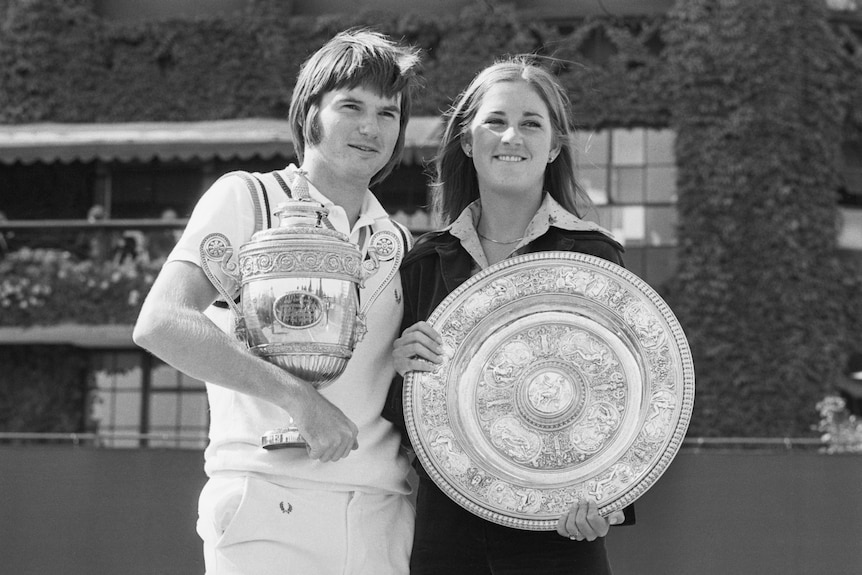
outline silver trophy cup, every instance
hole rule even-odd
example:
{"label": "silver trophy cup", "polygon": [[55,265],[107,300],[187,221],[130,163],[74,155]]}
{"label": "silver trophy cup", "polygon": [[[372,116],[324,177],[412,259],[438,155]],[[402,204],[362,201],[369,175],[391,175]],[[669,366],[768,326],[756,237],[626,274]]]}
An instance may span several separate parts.
{"label": "silver trophy cup", "polygon": [[[249,242],[239,247],[238,264],[234,261],[234,251],[225,235],[214,233],[206,236],[201,243],[201,259],[205,273],[236,315],[236,336],[246,343],[252,353],[277,365],[320,390],[342,375],[355,346],[365,333],[365,319],[359,308],[359,287],[379,268],[375,250],[369,249],[369,259],[363,262],[360,250],[343,234],[331,228],[327,219],[328,211],[324,205],[309,199],[292,199],[278,206],[279,226],[255,233]],[[287,426],[264,433],[261,441],[264,448],[306,447],[306,443],[292,421]],[[213,263],[217,264],[223,273],[235,279],[240,286],[240,302],[236,302],[209,267]]]}

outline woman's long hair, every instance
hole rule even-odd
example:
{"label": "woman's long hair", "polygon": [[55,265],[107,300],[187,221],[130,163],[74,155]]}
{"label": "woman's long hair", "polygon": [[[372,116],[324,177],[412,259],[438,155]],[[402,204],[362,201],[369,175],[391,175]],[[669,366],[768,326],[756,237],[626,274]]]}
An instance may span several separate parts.
{"label": "woman's long hair", "polygon": [[560,152],[555,160],[547,165],[543,188],[567,210],[579,216],[591,205],[589,198],[577,182],[575,171],[573,116],[568,95],[552,73],[540,65],[534,56],[520,55],[498,62],[482,70],[461,94],[446,115],[446,127],[434,161],[434,171],[432,185],[434,211],[442,225],[448,225],[472,202],[479,198],[478,178],[472,159],[465,154],[461,146],[461,140],[474,118],[485,94],[495,83],[524,81],[535,90],[548,107],[553,135],[552,145],[560,145]]}

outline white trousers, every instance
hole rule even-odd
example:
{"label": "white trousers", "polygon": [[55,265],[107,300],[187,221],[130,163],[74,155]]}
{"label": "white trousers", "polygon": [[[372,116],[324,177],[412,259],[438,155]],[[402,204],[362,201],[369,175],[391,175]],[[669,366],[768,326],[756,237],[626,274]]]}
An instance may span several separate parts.
{"label": "white trousers", "polygon": [[309,490],[282,487],[256,477],[210,478],[200,496],[197,530],[203,541],[207,575],[406,575],[409,571],[409,560],[414,528],[414,510],[407,496]]}

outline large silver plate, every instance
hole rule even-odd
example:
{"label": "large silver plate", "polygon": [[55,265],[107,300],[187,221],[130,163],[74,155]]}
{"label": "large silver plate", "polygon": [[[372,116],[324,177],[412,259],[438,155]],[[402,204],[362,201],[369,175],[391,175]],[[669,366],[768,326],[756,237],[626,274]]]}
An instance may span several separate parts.
{"label": "large silver plate", "polygon": [[603,515],[625,507],[644,494],[668,467],[681,445],[691,416],[694,398],[694,368],[685,334],[669,307],[655,291],[631,272],[598,257],[568,252],[544,252],[511,258],[481,271],[455,290],[440,304],[427,321],[443,336],[446,359],[434,372],[408,373],[403,390],[408,435],[424,468],[443,492],[465,509],[492,522],[527,530],[554,530],[559,517],[577,500],[595,498]]}

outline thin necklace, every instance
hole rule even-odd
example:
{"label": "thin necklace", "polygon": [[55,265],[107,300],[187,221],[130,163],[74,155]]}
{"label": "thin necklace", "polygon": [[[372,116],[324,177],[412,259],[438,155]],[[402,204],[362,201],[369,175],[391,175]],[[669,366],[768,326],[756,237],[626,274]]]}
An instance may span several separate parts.
{"label": "thin necklace", "polygon": [[481,223],[481,218],[482,214],[480,213],[475,229],[478,236],[483,239],[495,244],[504,245],[508,245],[519,242],[525,237],[523,236],[512,240],[506,241],[496,240],[486,236],[479,231],[479,227]]}
{"label": "thin necklace", "polygon": [[512,240],[506,241],[495,240],[484,235],[476,229],[476,232],[479,237],[495,244],[506,245],[516,243],[522,240],[523,236]]}

